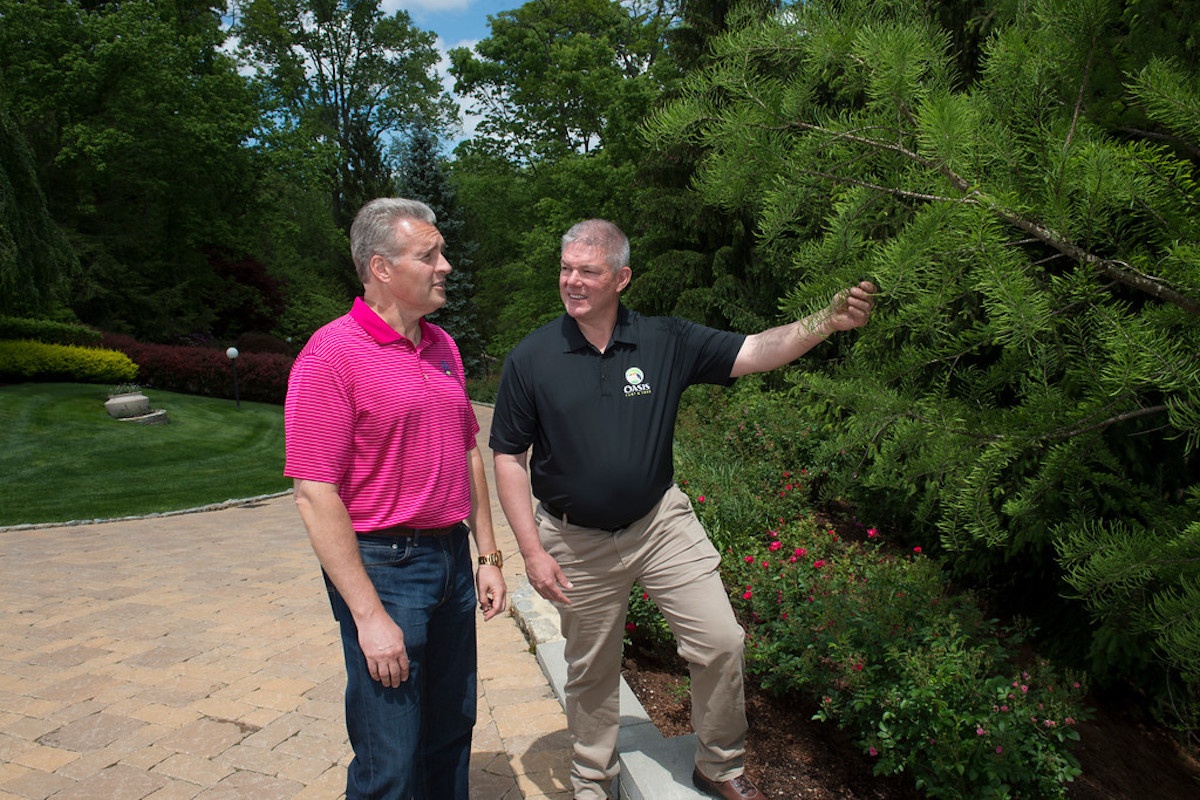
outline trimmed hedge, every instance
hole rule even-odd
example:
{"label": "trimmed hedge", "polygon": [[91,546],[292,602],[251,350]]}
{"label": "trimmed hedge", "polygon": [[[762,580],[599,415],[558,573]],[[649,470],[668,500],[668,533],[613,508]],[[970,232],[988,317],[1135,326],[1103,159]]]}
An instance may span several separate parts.
{"label": "trimmed hedge", "polygon": [[115,350],[46,343],[26,340],[16,341],[0,341],[0,380],[13,381],[64,381],[119,384],[133,381],[138,375],[138,365],[125,354]]}
{"label": "trimmed hedge", "polygon": [[86,346],[99,346],[101,341],[101,332],[80,324],[64,323],[46,320],[0,316],[0,340],[31,340],[52,344]]}
{"label": "trimmed hedge", "polygon": [[[121,351],[139,365],[139,383],[159,389],[198,395],[225,398],[234,398],[232,366],[223,349],[204,347],[145,344],[123,334],[105,334],[102,339],[104,346]],[[278,353],[243,353],[237,360],[238,393],[241,399],[280,404],[284,402],[293,357]]]}

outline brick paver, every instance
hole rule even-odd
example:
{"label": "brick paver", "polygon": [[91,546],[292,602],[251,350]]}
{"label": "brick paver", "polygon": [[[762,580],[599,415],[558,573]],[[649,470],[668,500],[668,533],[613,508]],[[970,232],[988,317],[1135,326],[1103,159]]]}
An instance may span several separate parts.
{"label": "brick paver", "polygon": [[[213,511],[81,525],[0,530],[0,800],[243,800],[332,800],[342,796],[349,753],[340,703],[344,682],[339,639],[314,557],[289,494]],[[479,624],[480,674],[479,717],[472,757],[472,800],[569,800],[569,755],[564,717],[515,620],[507,617]],[[523,566],[493,493],[493,513],[511,592],[523,582]],[[479,406],[485,460],[490,409]]]}

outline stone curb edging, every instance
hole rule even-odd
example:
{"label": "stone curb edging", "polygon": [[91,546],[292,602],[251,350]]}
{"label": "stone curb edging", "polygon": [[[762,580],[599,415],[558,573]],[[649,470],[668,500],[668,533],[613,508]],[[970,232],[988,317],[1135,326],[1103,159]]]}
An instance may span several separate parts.
{"label": "stone curb edging", "polygon": [[68,527],[157,518],[212,511],[248,505],[292,494],[292,489],[245,498],[233,499],[192,508],[138,515],[109,518],[83,519],[56,522],[30,523],[7,526],[0,526],[0,532],[33,530],[63,527]]}
{"label": "stone curb edging", "polygon": [[[620,686],[621,726],[618,739],[619,776],[614,785],[615,797],[624,800],[700,800],[706,797],[693,787],[691,781],[696,743],[694,734],[670,738],[663,737],[623,677]],[[563,705],[566,677],[565,644],[559,628],[557,612],[551,603],[539,596],[524,579],[510,596],[512,614],[535,652],[540,666],[559,702]]]}

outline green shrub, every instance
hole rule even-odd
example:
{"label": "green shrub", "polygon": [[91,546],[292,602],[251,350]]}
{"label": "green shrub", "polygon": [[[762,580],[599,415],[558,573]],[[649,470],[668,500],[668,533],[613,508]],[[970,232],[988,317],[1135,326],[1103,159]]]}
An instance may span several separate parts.
{"label": "green shrub", "polygon": [[257,353],[276,353],[294,357],[299,348],[293,347],[292,343],[273,335],[257,332],[247,332],[240,335],[233,344],[242,354]]}
{"label": "green shrub", "polygon": [[[783,697],[801,693],[819,702],[818,718],[839,724],[875,759],[876,773],[906,773],[931,798],[1062,797],[1079,768],[1068,747],[1078,736],[1075,723],[1085,715],[1080,707],[1081,681],[1059,678],[1049,664],[1028,656],[1018,668],[1010,650],[1019,639],[984,617],[972,595],[951,592],[939,563],[918,552],[903,552],[880,544],[877,532],[852,519],[846,530],[851,543],[812,513],[815,487],[832,466],[809,462],[823,445],[821,432],[809,429],[785,395],[762,393],[752,386],[732,392],[698,392],[688,396],[680,415],[676,447],[677,475],[723,557],[722,576],[748,633],[747,666],[753,680]],[[630,598],[634,640],[657,637],[661,631],[635,597]]]}
{"label": "green shrub", "polygon": [[53,321],[4,316],[0,316],[0,340],[31,340],[51,344],[87,346],[99,346],[101,338],[100,332],[81,324],[72,324]]}
{"label": "green shrub", "polygon": [[727,555],[722,569],[748,631],[747,667],[765,687],[781,694],[803,691],[822,700],[818,716],[850,732],[876,761],[876,774],[907,772],[930,798],[1066,797],[1065,785],[1081,771],[1068,745],[1079,738],[1075,725],[1083,716],[1081,682],[1060,676],[1043,660],[1021,668],[1004,648],[996,623],[985,619],[968,594],[949,594],[938,565],[918,552],[905,556],[889,553],[871,528],[864,543],[849,543],[809,521],[766,532],[756,544]]}
{"label": "green shrub", "polygon": [[475,378],[468,377],[466,384],[468,396],[475,402],[494,404],[498,391],[499,373]]}
{"label": "green shrub", "polygon": [[279,337],[300,345],[306,342],[318,328],[347,313],[351,302],[350,297],[342,298],[331,297],[329,288],[306,288],[290,293],[286,307],[273,332]]}
{"label": "green shrub", "polygon": [[626,648],[634,648],[661,660],[669,660],[674,651],[674,637],[665,619],[649,596],[640,585],[635,583],[631,591],[626,618],[624,644]]}
{"label": "green shrub", "polygon": [[0,380],[21,382],[33,380],[42,381],[65,381],[114,384],[132,381],[138,375],[138,366],[123,353],[113,350],[44,343],[33,341],[0,341]]}
{"label": "green shrub", "polygon": [[1132,660],[1122,652],[1131,646],[1140,645],[1139,657],[1150,658],[1161,670],[1162,689],[1151,683],[1150,688],[1156,700],[1152,710],[1161,721],[1196,741],[1200,728],[1200,590],[1200,520],[1200,486],[1189,491],[1187,501],[1194,518],[1175,527],[1142,525],[1136,520],[1124,520],[1103,524],[1067,520],[1058,527],[1060,559],[1067,571],[1067,581],[1089,607],[1097,628],[1092,647],[1092,662]]}
{"label": "green shrub", "polygon": [[816,487],[822,479],[821,470],[810,469],[817,438],[785,397],[765,392],[753,380],[730,392],[701,386],[689,389],[681,406],[676,438],[675,465],[679,483],[703,509],[702,518],[713,545],[723,552],[743,541],[747,531],[758,531],[790,520],[811,517]]}

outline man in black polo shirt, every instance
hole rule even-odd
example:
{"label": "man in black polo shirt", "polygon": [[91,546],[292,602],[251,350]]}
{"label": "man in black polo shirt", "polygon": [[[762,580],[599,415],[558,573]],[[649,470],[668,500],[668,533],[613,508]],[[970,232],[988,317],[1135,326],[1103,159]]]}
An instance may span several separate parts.
{"label": "man in black polo shirt", "polygon": [[[673,433],[680,396],[690,384],[730,384],[738,376],[775,369],[794,360],[834,332],[860,327],[869,320],[875,287],[867,281],[840,293],[825,310],[799,321],[748,336],[719,331],[675,318],[646,317],[622,307],[619,296],[631,280],[628,240],[618,228],[605,220],[589,220],[574,226],[563,236],[559,287],[566,314],[530,334],[510,353],[504,367],[490,435],[499,499],[521,550],[530,584],[558,608],[566,641],[566,711],[574,748],[572,779],[575,800],[601,800],[607,796],[602,784],[615,777],[623,628],[631,584],[639,581],[668,621],[691,672],[692,716],[698,744],[692,782],[709,794],[729,800],[762,800],[762,795],[743,773],[744,738],[743,637],[718,574],[720,558],[684,494],[673,482]],[[529,501],[530,487],[539,502],[535,510]]]}

